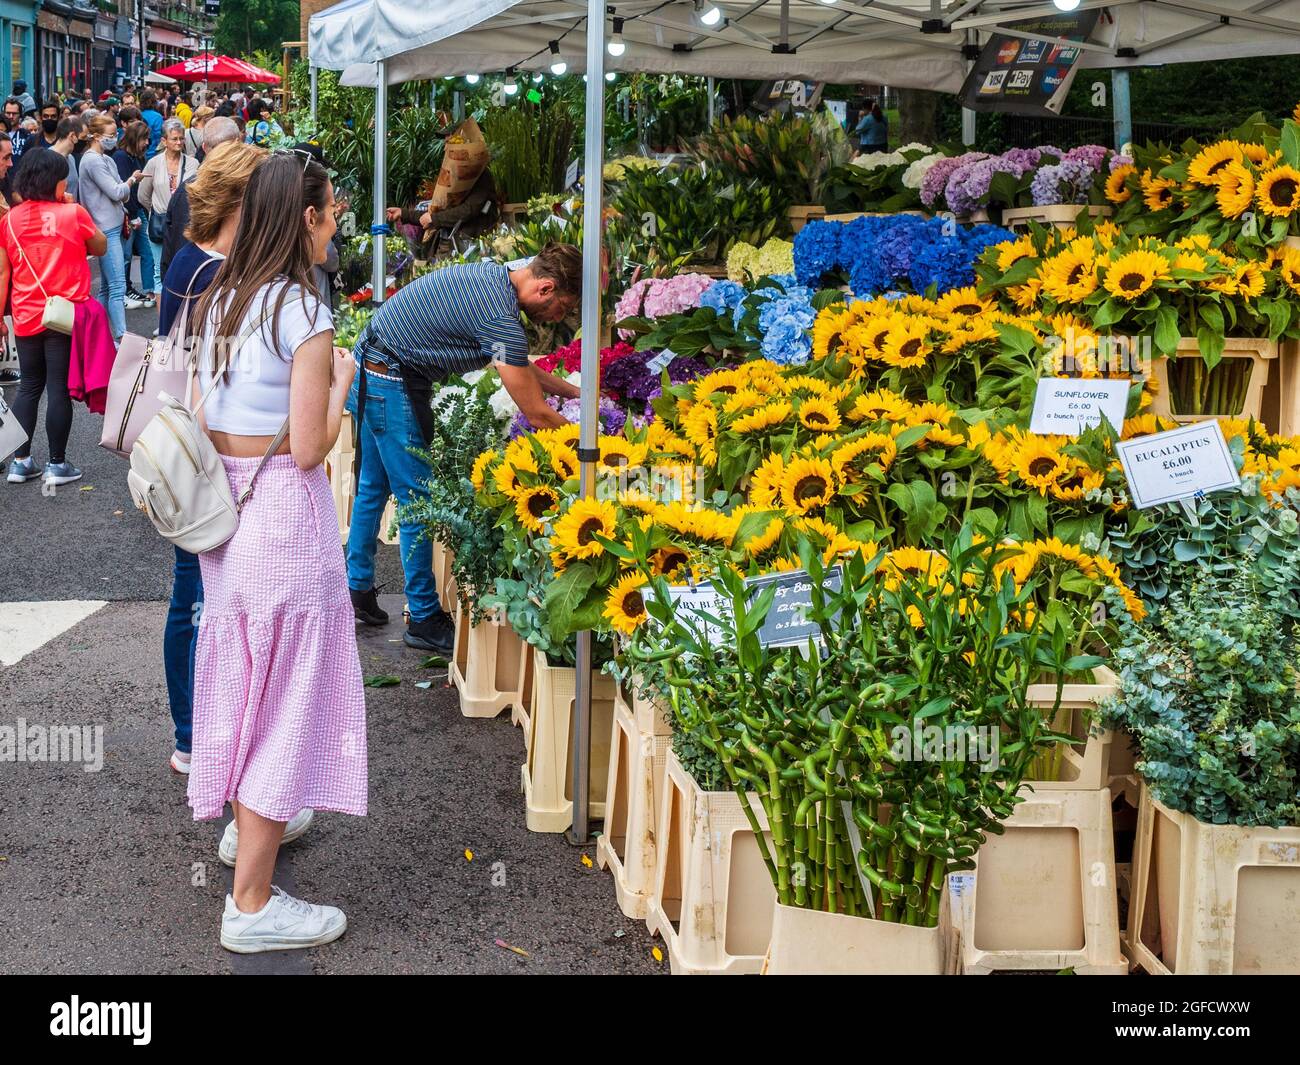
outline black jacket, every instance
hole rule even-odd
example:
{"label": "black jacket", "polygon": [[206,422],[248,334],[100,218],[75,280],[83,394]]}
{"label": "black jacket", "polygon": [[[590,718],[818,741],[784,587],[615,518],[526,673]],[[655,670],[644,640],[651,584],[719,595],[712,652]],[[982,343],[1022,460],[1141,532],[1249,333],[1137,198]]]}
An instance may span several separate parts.
{"label": "black jacket", "polygon": [[161,276],[165,277],[167,269],[174,255],[186,242],[185,232],[190,220],[190,207],[188,193],[188,185],[193,177],[183,183],[172,195],[166,212],[165,233],[162,248]]}

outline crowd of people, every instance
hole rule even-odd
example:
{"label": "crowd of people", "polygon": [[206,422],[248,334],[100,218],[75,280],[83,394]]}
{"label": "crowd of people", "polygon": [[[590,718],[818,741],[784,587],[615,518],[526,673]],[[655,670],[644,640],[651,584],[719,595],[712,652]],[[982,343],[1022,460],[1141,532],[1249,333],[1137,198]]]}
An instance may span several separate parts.
{"label": "crowd of people", "polygon": [[[28,438],[7,467],[10,485],[41,479],[56,488],[83,476],[66,456],[74,401],[80,393],[78,348],[100,334],[113,360],[129,306],[158,306],[158,335],[193,357],[187,401],[240,502],[237,528],[228,541],[194,555],[174,543],[173,586],[164,631],[162,660],[175,736],[170,769],[184,776],[195,820],[235,813],[219,841],[218,856],[236,871],[220,925],[220,943],[233,952],[256,952],[318,946],[341,936],[348,922],[340,908],[297,900],[272,884],[278,848],[306,833],[317,809],[363,816],[368,808],[365,703],[354,625],[387,623],[376,596],[373,562],[382,510],[392,492],[406,500],[427,490],[410,447],[429,444],[430,394],[448,375],[494,364],[518,405],[540,426],[564,422],[543,397],[576,395],[575,387],[532,366],[521,318],[557,321],[574,310],[582,288],[579,250],[554,244],[522,267],[485,263],[443,268],[415,280],[377,310],[354,351],[333,345],[337,217],[342,209],[318,146],[271,147],[283,134],[261,100],[233,97],[183,101],[147,90],[94,101],[7,99],[0,146],[0,300],[12,322],[20,366],[13,410]],[[403,526],[402,551],[410,618],[403,641],[415,649],[451,653],[453,625],[434,592],[429,547]],[[345,558],[323,462],[339,435],[345,409],[355,422],[360,481]],[[31,455],[43,396],[49,460],[42,470]],[[92,258],[99,266],[98,300],[92,298]],[[443,220],[416,215],[412,220],[429,229]]]}

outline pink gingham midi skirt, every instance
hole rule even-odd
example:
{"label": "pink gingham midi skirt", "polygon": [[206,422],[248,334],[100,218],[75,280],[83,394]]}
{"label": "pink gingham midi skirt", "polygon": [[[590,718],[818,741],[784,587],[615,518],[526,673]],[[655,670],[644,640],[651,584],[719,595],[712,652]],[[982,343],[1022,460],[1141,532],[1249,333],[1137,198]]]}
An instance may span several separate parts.
{"label": "pink gingham midi skirt", "polygon": [[[364,691],[334,502],[323,466],[302,472],[288,454],[272,456],[260,474],[231,541],[199,556],[205,593],[195,657],[192,763],[187,795],[195,821],[219,817],[230,799],[271,820],[286,821],[305,808],[365,815],[367,807],[367,753]],[[250,480],[259,459],[221,457],[236,499]]]}

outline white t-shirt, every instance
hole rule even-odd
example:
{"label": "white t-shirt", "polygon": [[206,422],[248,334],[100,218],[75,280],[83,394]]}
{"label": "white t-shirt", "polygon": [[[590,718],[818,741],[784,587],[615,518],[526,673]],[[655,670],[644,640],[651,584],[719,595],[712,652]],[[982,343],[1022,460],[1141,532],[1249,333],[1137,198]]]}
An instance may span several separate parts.
{"label": "white t-shirt", "polygon": [[[281,278],[262,287],[252,299],[247,315],[234,335],[236,340],[250,330],[250,325],[265,313],[267,317],[232,354],[229,377],[215,388],[203,407],[208,429],[244,436],[274,436],[289,413],[292,358],[301,345],[319,333],[333,329],[330,308],[315,294]],[[205,389],[212,380],[213,368],[225,365],[223,352],[208,353],[207,342],[213,328],[211,316],[204,329],[199,388]],[[275,311],[276,301],[286,285],[290,285],[277,318]]]}

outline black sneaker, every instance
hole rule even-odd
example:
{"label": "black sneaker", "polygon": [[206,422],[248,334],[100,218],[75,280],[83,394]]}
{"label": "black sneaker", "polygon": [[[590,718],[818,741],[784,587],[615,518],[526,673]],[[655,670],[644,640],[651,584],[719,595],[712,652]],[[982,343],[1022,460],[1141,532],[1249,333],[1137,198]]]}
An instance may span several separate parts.
{"label": "black sneaker", "polygon": [[450,614],[444,611],[440,611],[428,619],[420,621],[411,620],[404,636],[405,645],[418,649],[446,656],[452,654],[454,648],[455,626]]}
{"label": "black sneaker", "polygon": [[367,625],[380,626],[387,624],[390,616],[378,605],[376,592],[373,588],[364,592],[350,589],[350,595],[356,620]]}
{"label": "black sneaker", "polygon": [[0,370],[0,385],[7,386],[19,383],[19,374],[17,371],[5,369],[7,370]]}

